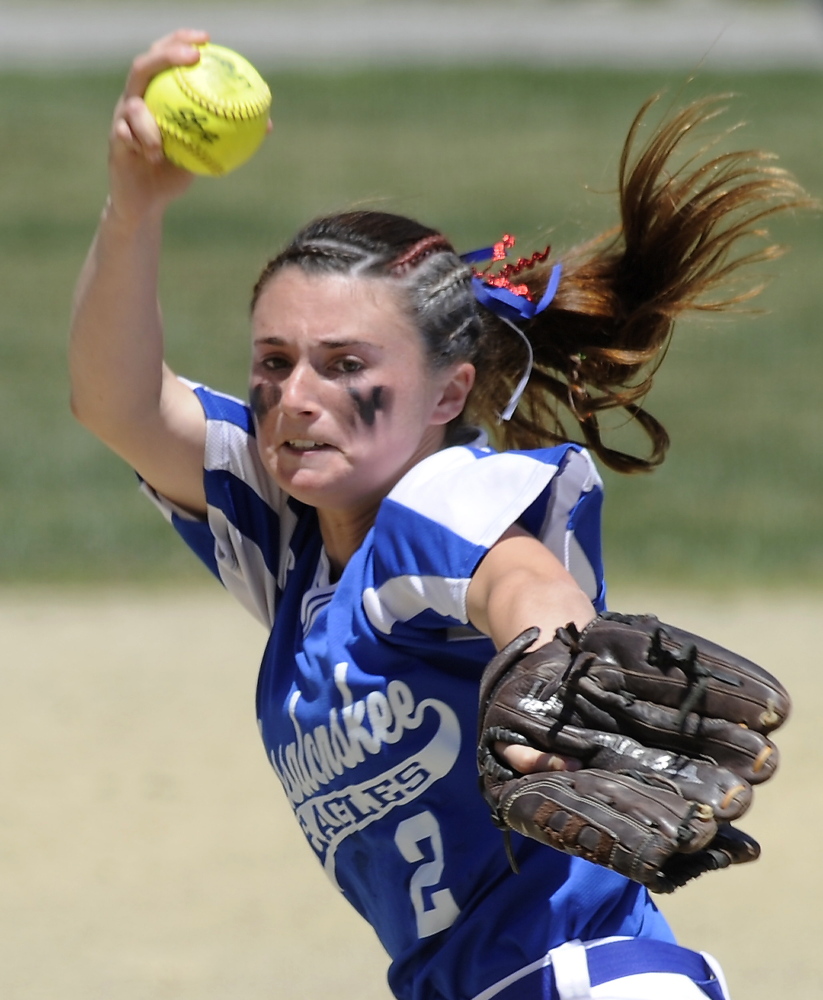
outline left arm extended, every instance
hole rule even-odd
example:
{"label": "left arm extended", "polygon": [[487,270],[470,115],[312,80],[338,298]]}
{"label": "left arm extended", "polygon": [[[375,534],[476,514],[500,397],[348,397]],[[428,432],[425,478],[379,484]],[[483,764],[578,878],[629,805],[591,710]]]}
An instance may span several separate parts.
{"label": "left arm extended", "polygon": [[[769,736],[788,716],[791,700],[781,684],[758,665],[691,632],[661,622],[653,615],[598,614],[561,563],[533,537],[514,526],[491,548],[478,568],[468,590],[468,617],[502,649],[488,664],[481,679],[478,763],[484,796],[498,825],[620,873],[658,892],[670,892],[706,872],[757,859],[758,842],[731,824],[749,809],[753,787],[773,776],[779,756]],[[530,647],[526,629],[537,625],[542,633]]]}
{"label": "left arm extended", "polygon": [[596,613],[591,603],[571,575],[560,562],[540,541],[518,526],[512,526],[492,547],[478,567],[468,588],[467,601],[469,619],[475,627],[489,635],[499,650],[527,628],[536,625],[542,630],[538,644],[549,642],[557,628],[573,622],[581,629],[595,617]]}
{"label": "left arm extended", "polygon": [[[478,567],[468,588],[467,607],[470,621],[479,630],[490,636],[498,651],[527,628],[537,626],[542,632],[535,645],[541,645],[551,640],[557,629],[572,622],[581,629],[597,615],[592,604],[560,561],[533,536],[514,525],[492,547]],[[515,770],[524,774],[542,770],[575,769],[577,762],[563,756],[546,754],[529,747],[500,744],[497,750]]]}

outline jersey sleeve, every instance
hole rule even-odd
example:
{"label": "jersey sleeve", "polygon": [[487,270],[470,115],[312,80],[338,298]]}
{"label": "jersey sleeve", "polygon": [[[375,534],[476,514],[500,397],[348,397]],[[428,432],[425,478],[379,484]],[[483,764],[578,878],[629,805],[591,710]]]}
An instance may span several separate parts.
{"label": "jersey sleeve", "polygon": [[421,462],[402,479],[382,503],[375,525],[373,547],[373,585],[364,591],[364,609],[373,627],[385,636],[400,635],[408,630],[453,628],[468,625],[466,598],[471,576],[482,558],[508,528],[517,523],[539,539],[566,567],[598,611],[604,608],[605,599],[600,538],[602,483],[589,453],[574,444],[532,451],[495,453],[489,450],[464,447],[446,449]]}
{"label": "jersey sleeve", "polygon": [[196,518],[159,494],[144,482],[140,486],[192,550],[235,597],[268,628],[273,624],[277,599],[294,558],[291,546],[303,506],[282,493],[262,466],[255,443],[255,430],[249,407],[237,399],[214,391],[195,383],[188,382],[203,406],[207,422],[204,468],[204,482],[207,504],[207,519]]}

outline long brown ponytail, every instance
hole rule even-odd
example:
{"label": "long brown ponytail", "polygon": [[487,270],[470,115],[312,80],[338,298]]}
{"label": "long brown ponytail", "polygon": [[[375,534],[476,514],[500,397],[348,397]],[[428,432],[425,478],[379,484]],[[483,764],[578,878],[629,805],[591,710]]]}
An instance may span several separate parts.
{"label": "long brown ponytail", "polygon": [[[607,466],[626,473],[650,469],[663,461],[669,443],[666,431],[641,405],[669,342],[674,322],[684,312],[729,309],[755,296],[762,286],[734,287],[730,280],[741,267],[778,256],[782,248],[766,242],[762,222],[777,211],[813,205],[801,187],[762,151],[713,152],[717,136],[690,155],[683,147],[694,132],[721,113],[720,98],[699,99],[659,124],[645,146],[637,151],[638,132],[655,98],[643,105],[628,133],[619,168],[620,226],[560,256],[564,272],[556,294],[547,309],[522,325],[534,351],[534,370],[512,421],[498,424],[492,415],[501,412],[524,366],[514,334],[494,315],[484,309],[485,328],[478,365],[478,380],[467,417],[488,426],[499,446],[527,448],[580,436]],[[629,414],[649,440],[649,453],[643,457],[608,448],[601,438],[600,413],[618,408]],[[556,256],[520,271],[516,280],[527,286],[534,302],[540,298]],[[740,248],[749,237],[761,243],[753,249]],[[685,160],[678,166],[671,163],[677,153]]]}

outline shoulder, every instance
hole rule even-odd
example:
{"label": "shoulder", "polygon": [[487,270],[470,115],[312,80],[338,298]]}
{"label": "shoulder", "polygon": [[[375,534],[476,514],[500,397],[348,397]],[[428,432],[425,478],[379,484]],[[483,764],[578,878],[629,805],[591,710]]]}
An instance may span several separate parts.
{"label": "shoulder", "polygon": [[577,445],[565,444],[557,447],[527,451],[496,452],[486,447],[456,447],[445,449],[419,463],[402,478],[384,501],[378,520],[403,515],[438,525],[480,546],[489,547],[536,502],[554,500],[553,507],[559,514],[558,501],[562,495],[564,508],[577,503],[582,496],[601,494],[602,482],[588,451]]}
{"label": "shoulder", "polygon": [[253,418],[249,406],[240,400],[197,383],[188,382],[203,407],[207,422],[203,475],[207,504],[207,516],[204,520],[193,518],[155,494],[149,495],[171,522],[185,542],[237,599],[269,627],[272,623],[279,596],[303,549],[314,545],[316,531],[313,513],[283,493],[268,474],[258,454]]}
{"label": "shoulder", "polygon": [[199,383],[180,379],[192,389],[200,402],[207,419],[219,422],[224,422],[241,430],[248,435],[254,435],[254,426],[249,405],[235,397],[207,387]]}
{"label": "shoulder", "polygon": [[374,625],[386,633],[399,621],[409,621],[425,608],[456,622],[467,623],[466,594],[472,575],[488,551],[513,524],[518,523],[543,543],[572,574],[597,607],[602,603],[604,593],[600,547],[601,480],[588,453],[575,444],[533,451],[497,453],[484,447],[458,447],[445,449],[419,463],[400,481],[381,504],[372,535],[373,586],[368,593],[367,612]]}
{"label": "shoulder", "polygon": [[229,499],[233,497],[236,514],[240,515],[244,504],[240,502],[240,495],[256,496],[265,506],[279,506],[277,499],[278,490],[264,468],[257,452],[254,420],[248,404],[233,396],[220,392],[198,383],[188,382],[200,402],[207,420],[206,445],[204,459],[204,472],[208,504],[212,506],[224,507]]}

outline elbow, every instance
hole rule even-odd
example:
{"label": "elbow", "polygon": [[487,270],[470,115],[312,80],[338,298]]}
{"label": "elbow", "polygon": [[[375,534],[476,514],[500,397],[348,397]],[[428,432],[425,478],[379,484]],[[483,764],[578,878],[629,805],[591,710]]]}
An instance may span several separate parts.
{"label": "elbow", "polygon": [[76,421],[85,426],[86,425],[85,410],[83,405],[75,392],[71,390],[69,397],[69,408],[72,415]]}
{"label": "elbow", "polygon": [[76,421],[89,430],[94,431],[94,416],[90,408],[76,391],[72,390],[69,397],[69,408],[72,415]]}
{"label": "elbow", "polygon": [[69,408],[72,415],[79,423],[83,424],[83,409],[75,393],[72,391],[69,397]]}
{"label": "elbow", "polygon": [[115,423],[114,415],[103,407],[99,405],[95,406],[93,401],[84,393],[79,393],[73,387],[69,396],[69,407],[71,414],[78,423],[97,437],[105,440],[105,430],[111,431]]}

